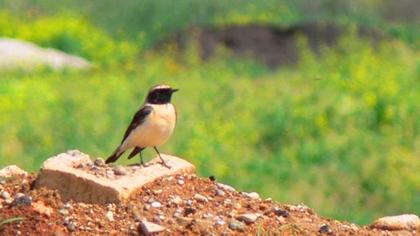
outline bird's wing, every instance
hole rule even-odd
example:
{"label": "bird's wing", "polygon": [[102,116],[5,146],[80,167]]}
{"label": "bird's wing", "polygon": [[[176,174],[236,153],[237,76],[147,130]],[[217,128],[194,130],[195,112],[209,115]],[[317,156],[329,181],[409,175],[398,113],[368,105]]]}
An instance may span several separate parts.
{"label": "bird's wing", "polygon": [[143,123],[148,115],[152,112],[153,108],[151,106],[145,105],[147,106],[142,107],[134,116],[130,124],[127,129],[121,142],[122,143],[123,143],[132,131],[137,127]]}

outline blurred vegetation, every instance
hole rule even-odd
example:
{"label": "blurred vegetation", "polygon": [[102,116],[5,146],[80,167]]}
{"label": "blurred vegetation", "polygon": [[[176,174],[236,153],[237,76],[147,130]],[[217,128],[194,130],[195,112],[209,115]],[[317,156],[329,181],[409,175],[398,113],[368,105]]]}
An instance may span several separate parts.
{"label": "blurred vegetation", "polygon": [[[0,35],[23,39],[85,57],[98,65],[90,71],[54,71],[45,67],[32,72],[18,71],[0,72],[0,166],[15,164],[32,171],[36,171],[47,157],[69,149],[79,149],[94,156],[106,157],[118,144],[133,114],[141,104],[149,87],[158,83],[168,83],[182,90],[173,98],[180,116],[174,137],[161,150],[187,159],[197,165],[201,176],[215,175],[219,180],[245,191],[258,191],[265,197],[272,197],[280,202],[295,203],[303,202],[325,215],[359,223],[367,223],[378,216],[408,212],[420,213],[420,106],[420,85],[419,28],[410,20],[389,18],[385,7],[391,1],[252,1],[248,0],[226,1],[125,1],[121,2],[107,1],[0,0]],[[335,48],[323,48],[321,57],[312,54],[303,39],[299,40],[302,58],[298,65],[282,67],[273,71],[251,60],[234,58],[224,51],[207,62],[201,61],[193,43],[185,53],[169,50],[163,53],[150,52],[148,48],[168,33],[192,25],[198,26],[254,23],[284,25],[310,21],[338,23],[350,29]],[[353,33],[358,25],[379,28],[393,36],[374,47]],[[151,151],[146,151],[148,158],[155,154]]]}

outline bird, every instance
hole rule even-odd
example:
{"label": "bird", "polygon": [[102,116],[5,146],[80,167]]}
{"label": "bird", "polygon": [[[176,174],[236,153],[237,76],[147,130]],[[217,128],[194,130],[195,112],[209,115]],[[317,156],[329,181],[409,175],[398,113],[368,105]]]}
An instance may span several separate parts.
{"label": "bird", "polygon": [[171,136],[175,128],[177,115],[176,112],[175,107],[171,102],[172,95],[179,90],[164,84],[160,84],[152,87],[149,91],[147,95],[144,103],[134,115],[131,122],[128,127],[119,146],[115,150],[106,160],[107,164],[117,161],[122,154],[128,149],[133,148],[132,152],[129,154],[128,159],[130,159],[139,153],[140,158],[140,165],[146,167],[143,161],[142,152],[146,147],[153,147],[160,159],[162,165],[168,168],[172,168],[164,161],[157,147],[165,143]]}

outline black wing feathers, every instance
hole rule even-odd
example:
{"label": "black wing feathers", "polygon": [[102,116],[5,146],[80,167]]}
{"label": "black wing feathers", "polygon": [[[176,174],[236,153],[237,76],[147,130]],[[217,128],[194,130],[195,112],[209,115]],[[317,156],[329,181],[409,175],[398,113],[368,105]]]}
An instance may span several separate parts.
{"label": "black wing feathers", "polygon": [[[122,140],[121,143],[122,144],[132,131],[137,127],[143,123],[148,115],[152,112],[153,108],[150,106],[144,106],[137,112],[136,113],[132,119],[132,120],[126,131]],[[118,147],[114,152],[106,161],[106,163],[108,163],[115,162],[124,152],[125,151],[120,151],[120,147]],[[140,151],[143,150],[136,147],[130,155],[130,157],[134,156],[136,154]]]}
{"label": "black wing feathers", "polygon": [[152,112],[153,108],[150,106],[144,106],[135,114],[130,124],[127,129],[121,142],[122,144],[124,141],[135,128],[140,125],[144,122],[146,117]]}

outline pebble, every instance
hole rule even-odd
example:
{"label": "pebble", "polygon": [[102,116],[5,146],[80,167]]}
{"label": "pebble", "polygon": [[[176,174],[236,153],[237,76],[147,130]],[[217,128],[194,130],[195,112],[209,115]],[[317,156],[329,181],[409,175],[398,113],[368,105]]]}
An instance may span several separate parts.
{"label": "pebble", "polygon": [[19,194],[19,193],[15,195],[18,196],[14,199],[13,204],[18,206],[23,205],[30,205],[32,202],[32,197],[24,195],[25,194]]}
{"label": "pebble", "polygon": [[196,209],[191,207],[187,207],[186,209],[185,207],[184,216],[189,216],[187,215],[194,214],[196,211]]}
{"label": "pebble", "polygon": [[165,230],[165,227],[162,226],[154,223],[149,222],[145,220],[142,220],[139,225],[139,229],[138,230],[140,235],[149,235],[161,232]]}
{"label": "pebble", "polygon": [[241,231],[241,232],[245,231],[246,225],[243,223],[237,220],[233,220],[229,222],[229,228],[233,230]]}
{"label": "pebble", "polygon": [[216,196],[221,196],[222,197],[226,195],[226,194],[223,190],[219,189],[216,189]]}
{"label": "pebble", "polygon": [[242,206],[239,202],[237,202],[233,205],[235,209],[239,209],[243,207]]}
{"label": "pebble", "polygon": [[155,208],[159,208],[163,205],[161,203],[157,201],[153,201],[151,204],[151,207]]}
{"label": "pebble", "polygon": [[177,208],[174,213],[173,216],[176,218],[178,218],[182,216],[182,213],[183,209],[181,208]]}
{"label": "pebble", "polygon": [[104,160],[101,158],[97,158],[94,162],[95,165],[98,166],[102,167],[106,165]]}
{"label": "pebble", "polygon": [[319,228],[318,232],[322,234],[325,233],[323,234],[328,234],[332,233],[332,231],[329,226],[328,224],[324,224]]}
{"label": "pebble", "polygon": [[288,211],[282,209],[278,207],[274,207],[273,212],[274,210],[275,215],[284,217],[288,217],[289,215]]}
{"label": "pebble", "polygon": [[90,169],[95,171],[99,169],[98,166],[94,165],[93,164],[90,168]]}
{"label": "pebble", "polygon": [[170,201],[172,203],[177,204],[175,205],[180,205],[182,202],[183,201],[181,197],[177,195],[176,195],[172,197]]}
{"label": "pebble", "polygon": [[10,198],[10,194],[6,191],[2,191],[1,193],[1,197],[6,200]]}
{"label": "pebble", "polygon": [[217,185],[218,187],[223,189],[224,190],[229,191],[236,192],[236,189],[229,185],[224,184],[220,183],[217,183]]}
{"label": "pebble", "polygon": [[147,211],[152,207],[148,204],[145,204],[143,208],[143,209]]}
{"label": "pebble", "polygon": [[193,202],[193,201],[189,199],[190,200],[188,200],[184,203],[188,206],[192,206]]}
{"label": "pebble", "polygon": [[176,182],[180,185],[184,185],[185,181],[184,183],[184,180],[179,180]]}
{"label": "pebble", "polygon": [[199,202],[207,203],[208,201],[208,199],[204,196],[200,194],[195,194],[194,197],[195,200]]}
{"label": "pebble", "polygon": [[254,200],[259,200],[260,198],[259,194],[257,192],[253,192],[249,193],[244,192],[243,194],[247,197]]}
{"label": "pebble", "polygon": [[226,223],[224,220],[220,219],[216,219],[216,224],[219,225],[225,225]]}
{"label": "pebble", "polygon": [[67,229],[71,232],[72,232],[76,230],[76,226],[73,222],[69,221],[71,222],[68,222],[66,226],[67,226]]}
{"label": "pebble", "polygon": [[223,203],[225,206],[229,206],[233,204],[232,203],[231,199],[225,199]]}
{"label": "pebble", "polygon": [[162,189],[159,189],[151,191],[154,193],[152,194],[158,195],[162,193],[164,191]]}
{"label": "pebble", "polygon": [[115,204],[110,203],[110,204],[107,205],[107,210],[110,211],[114,210],[115,208]]}
{"label": "pebble", "polygon": [[69,210],[64,208],[63,208],[58,211],[61,215],[68,215],[69,214]]}
{"label": "pebble", "polygon": [[126,175],[127,173],[124,167],[120,166],[117,166],[113,168],[113,171],[115,175]]}
{"label": "pebble", "polygon": [[107,211],[106,215],[105,215],[108,220],[110,221],[114,221],[113,212],[111,211]]}
{"label": "pebble", "polygon": [[251,224],[255,222],[259,217],[259,215],[251,213],[246,213],[248,214],[242,214],[235,218],[238,220],[246,223],[247,224]]}

